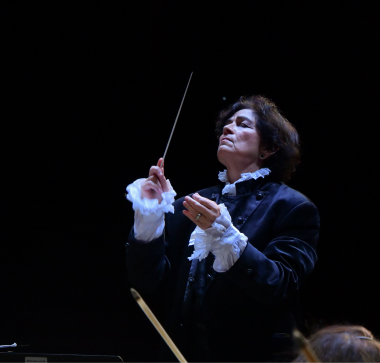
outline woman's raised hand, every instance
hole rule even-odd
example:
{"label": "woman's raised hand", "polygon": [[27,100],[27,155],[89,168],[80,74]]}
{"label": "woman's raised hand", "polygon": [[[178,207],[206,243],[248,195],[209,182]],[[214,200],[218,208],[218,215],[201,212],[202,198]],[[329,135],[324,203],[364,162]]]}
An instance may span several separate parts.
{"label": "woman's raised hand", "polygon": [[163,166],[161,168],[162,158],[158,160],[157,166],[152,166],[149,172],[149,176],[142,185],[141,190],[141,198],[156,199],[161,203],[162,199],[161,193],[169,191],[169,186],[167,181],[164,175],[164,171]]}
{"label": "woman's raised hand", "polygon": [[183,210],[183,214],[191,220],[198,226],[203,230],[209,228],[221,214],[219,206],[214,202],[208,199],[201,196],[197,193],[195,193],[192,198],[188,196],[185,197],[185,201],[183,203],[184,207],[188,210]]}

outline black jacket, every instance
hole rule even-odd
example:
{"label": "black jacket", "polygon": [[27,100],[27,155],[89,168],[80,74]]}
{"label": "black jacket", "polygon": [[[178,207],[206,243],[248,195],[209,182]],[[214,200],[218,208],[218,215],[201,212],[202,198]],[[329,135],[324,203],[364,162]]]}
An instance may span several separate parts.
{"label": "black jacket", "polygon": [[192,264],[188,259],[194,248],[187,245],[195,226],[183,213],[183,197],[174,203],[175,214],[166,214],[165,234],[145,245],[135,241],[132,228],[127,245],[127,267],[131,284],[141,292],[165,294],[169,314],[166,326],[172,338],[188,360],[219,361],[263,361],[270,358],[270,354],[284,346],[290,346],[289,334],[292,328],[292,315],[296,302],[296,293],[305,279],[313,269],[317,259],[316,252],[319,230],[319,214],[314,204],[303,195],[284,184],[273,182],[267,177],[236,183],[237,197],[221,196],[222,185],[202,190],[198,194],[225,204],[231,215],[234,226],[248,237],[247,247],[232,268],[224,273],[217,273],[212,269],[213,255],[202,261],[202,275],[196,273],[198,261]]}

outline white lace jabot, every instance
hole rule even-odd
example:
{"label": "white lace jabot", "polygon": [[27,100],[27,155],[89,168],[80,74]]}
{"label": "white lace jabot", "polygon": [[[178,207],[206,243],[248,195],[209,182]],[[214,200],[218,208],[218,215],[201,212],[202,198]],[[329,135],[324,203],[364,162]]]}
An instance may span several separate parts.
{"label": "white lace jabot", "polygon": [[219,173],[218,177],[220,181],[225,182],[226,184],[222,191],[222,195],[227,193],[232,196],[236,196],[236,185],[234,184],[251,179],[258,179],[259,177],[263,177],[263,178],[271,172],[272,171],[268,168],[262,168],[252,173],[243,173],[241,174],[241,178],[232,184],[229,183],[227,176],[227,172],[226,168],[223,172],[219,172]]}

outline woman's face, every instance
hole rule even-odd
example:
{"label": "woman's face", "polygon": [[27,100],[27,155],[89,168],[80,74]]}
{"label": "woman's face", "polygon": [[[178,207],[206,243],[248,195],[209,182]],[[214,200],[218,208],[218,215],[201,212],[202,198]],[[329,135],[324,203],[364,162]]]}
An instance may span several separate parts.
{"label": "woman's face", "polygon": [[250,165],[258,162],[260,147],[260,136],[256,129],[256,120],[255,115],[251,109],[242,109],[228,119],[223,129],[223,133],[219,139],[219,145],[217,154],[220,162],[227,167],[232,162],[236,162],[245,165]]}

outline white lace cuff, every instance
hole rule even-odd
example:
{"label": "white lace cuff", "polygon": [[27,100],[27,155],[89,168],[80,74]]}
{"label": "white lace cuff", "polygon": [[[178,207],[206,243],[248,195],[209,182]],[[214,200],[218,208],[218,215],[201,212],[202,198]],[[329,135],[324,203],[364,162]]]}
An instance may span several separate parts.
{"label": "white lace cuff", "polygon": [[221,214],[209,229],[203,230],[197,226],[191,235],[189,245],[194,245],[194,253],[187,259],[192,260],[198,258],[200,261],[208,256],[210,251],[214,254],[216,258],[213,265],[214,270],[218,272],[225,272],[230,269],[240,256],[246,247],[248,238],[237,230],[232,224],[230,215],[224,204],[220,204],[221,210]]}
{"label": "white lace cuff", "polygon": [[145,179],[138,179],[126,188],[128,193],[127,199],[133,203],[132,207],[135,212],[135,219],[134,226],[135,238],[140,241],[149,242],[161,236],[165,225],[164,214],[168,212],[174,213],[174,208],[172,204],[174,200],[175,193],[168,179],[168,184],[170,188],[170,192],[163,192],[161,195],[163,199],[159,204],[157,199],[153,199],[141,198],[141,187]]}
{"label": "white lace cuff", "polygon": [[239,258],[246,247],[248,238],[231,224],[216,246],[212,249],[212,253],[216,256],[213,266],[214,270],[218,272],[225,272],[229,270]]}
{"label": "white lace cuff", "polygon": [[156,199],[141,198],[141,187],[143,183],[146,179],[137,179],[133,184],[128,185],[126,189],[128,193],[126,198],[133,203],[132,207],[134,211],[139,210],[142,215],[149,215],[153,213],[158,215],[169,212],[174,213],[174,208],[172,204],[176,195],[176,193],[172,187],[169,180],[167,180],[170,190],[167,192],[163,192],[161,195],[163,199],[161,203]]}

